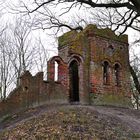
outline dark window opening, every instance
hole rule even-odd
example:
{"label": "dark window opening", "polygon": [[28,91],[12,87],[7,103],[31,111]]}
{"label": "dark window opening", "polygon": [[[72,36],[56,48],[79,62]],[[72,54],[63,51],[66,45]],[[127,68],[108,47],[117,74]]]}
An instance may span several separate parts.
{"label": "dark window opening", "polygon": [[73,60],[70,64],[69,70],[70,82],[70,102],[79,102],[79,82],[78,69],[78,65],[77,61]]}
{"label": "dark window opening", "polygon": [[105,84],[109,84],[109,64],[106,60],[103,65],[103,83]]}
{"label": "dark window opening", "polygon": [[123,48],[124,47],[120,47],[121,51]]}
{"label": "dark window opening", "polygon": [[110,46],[108,46],[107,50],[107,54],[110,56],[112,56],[114,52],[114,48],[111,44]]}
{"label": "dark window opening", "polygon": [[114,68],[115,74],[115,82],[117,86],[120,86],[120,66],[117,64],[116,63]]}
{"label": "dark window opening", "polygon": [[24,88],[24,91],[28,91],[28,87],[26,85]]}

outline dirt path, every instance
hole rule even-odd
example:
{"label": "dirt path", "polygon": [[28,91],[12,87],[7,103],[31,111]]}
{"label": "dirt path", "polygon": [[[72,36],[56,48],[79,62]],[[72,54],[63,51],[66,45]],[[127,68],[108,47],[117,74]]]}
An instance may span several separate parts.
{"label": "dirt path", "polygon": [[97,111],[101,114],[106,114],[104,115],[110,116],[114,118],[119,119],[123,124],[124,125],[125,125],[131,129],[135,132],[140,133],[140,111],[131,109],[122,108],[112,107],[97,106],[95,107],[88,107],[90,108]]}

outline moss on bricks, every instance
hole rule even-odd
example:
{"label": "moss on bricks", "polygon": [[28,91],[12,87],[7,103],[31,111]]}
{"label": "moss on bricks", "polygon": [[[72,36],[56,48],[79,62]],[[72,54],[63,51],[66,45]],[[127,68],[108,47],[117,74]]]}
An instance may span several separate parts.
{"label": "moss on bricks", "polygon": [[82,36],[84,36],[89,32],[94,32],[92,33],[98,36],[104,37],[117,41],[125,43],[128,43],[128,36],[126,35],[117,36],[111,29],[107,28],[102,29],[98,29],[96,25],[93,25],[91,24],[89,25],[82,31],[78,33],[77,31],[70,31],[64,34],[58,38],[59,45],[59,49],[60,49],[66,46],[73,44],[72,42],[76,42],[76,44],[81,41]]}
{"label": "moss on bricks", "polygon": [[108,105],[122,107],[132,107],[131,99],[127,97],[123,98],[125,97],[122,95],[107,94],[102,95],[104,94],[91,94],[90,98],[91,96],[91,104],[98,105]]}
{"label": "moss on bricks", "polygon": [[114,40],[121,42],[128,43],[128,36],[127,35],[123,35],[119,36],[114,33],[111,29],[108,28],[100,29],[96,27],[98,26],[94,25],[91,24],[87,26],[84,30],[85,33],[89,31],[93,31],[94,34],[99,36],[108,38]]}
{"label": "moss on bricks", "polygon": [[60,49],[65,46],[71,44],[72,40],[73,42],[75,38],[76,37],[78,32],[74,31],[69,31],[71,32],[68,32],[64,34],[58,38],[59,48]]}

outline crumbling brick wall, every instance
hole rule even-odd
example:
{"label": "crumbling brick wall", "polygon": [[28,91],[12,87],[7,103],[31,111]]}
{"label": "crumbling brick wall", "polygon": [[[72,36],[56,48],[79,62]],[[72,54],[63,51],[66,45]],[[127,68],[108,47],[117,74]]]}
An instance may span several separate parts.
{"label": "crumbling brick wall", "polygon": [[44,81],[43,78],[43,73],[41,72],[38,73],[34,76],[33,77],[29,71],[27,71],[21,76],[20,81],[20,85],[10,93],[6,100],[1,101],[0,104],[0,115],[2,116],[8,114],[14,113],[18,111],[23,110],[28,108],[45,104],[54,103],[66,103],[67,101],[67,90],[61,83],[53,81]]}

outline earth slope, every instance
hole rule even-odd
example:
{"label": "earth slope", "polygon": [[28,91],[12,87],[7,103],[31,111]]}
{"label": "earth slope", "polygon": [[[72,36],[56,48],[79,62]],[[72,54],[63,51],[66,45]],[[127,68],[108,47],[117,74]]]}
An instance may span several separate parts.
{"label": "earth slope", "polygon": [[71,105],[46,105],[30,109],[10,116],[6,116],[0,123],[0,140],[134,140],[140,140],[140,111],[130,109],[113,107],[105,106],[93,106]]}

